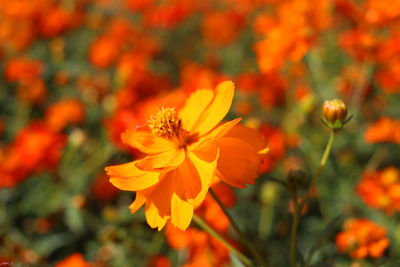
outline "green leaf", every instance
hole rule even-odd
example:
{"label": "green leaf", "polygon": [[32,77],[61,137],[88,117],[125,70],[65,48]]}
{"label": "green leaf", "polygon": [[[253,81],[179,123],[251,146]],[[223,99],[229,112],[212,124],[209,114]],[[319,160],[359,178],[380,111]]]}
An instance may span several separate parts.
{"label": "green leaf", "polygon": [[42,235],[40,239],[39,239],[34,243],[35,251],[40,254],[42,255],[46,255],[46,256],[50,254],[54,251],[65,245],[66,243],[70,242],[73,238],[73,236],[69,233],[55,233],[57,234],[52,234]]}
{"label": "green leaf", "polygon": [[344,215],[340,214],[331,220],[331,221],[325,228],[324,230],[316,241],[314,245],[310,247],[310,248],[306,256],[305,261],[304,267],[307,267],[309,264],[314,254],[323,244],[326,238],[333,232],[334,228],[337,223],[341,218]]}
{"label": "green leaf", "polygon": [[305,262],[305,260],[304,262],[305,256],[302,249],[297,245],[296,247],[296,251],[297,257],[296,255],[297,262],[300,261],[301,266],[303,266]]}

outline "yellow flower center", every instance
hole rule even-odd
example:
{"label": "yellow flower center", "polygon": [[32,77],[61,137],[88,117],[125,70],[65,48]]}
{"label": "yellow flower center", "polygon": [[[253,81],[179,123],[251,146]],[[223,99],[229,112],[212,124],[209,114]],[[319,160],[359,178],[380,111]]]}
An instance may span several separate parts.
{"label": "yellow flower center", "polygon": [[176,114],[175,108],[171,107],[162,107],[155,115],[151,115],[149,120],[147,122],[150,128],[155,135],[173,140],[179,148],[185,148],[198,140],[198,134],[192,134],[185,130],[182,125],[182,121]]}
{"label": "yellow flower center", "polygon": [[148,122],[148,124],[153,133],[158,136],[165,137],[178,136],[180,131],[182,127],[182,123],[181,119],[176,116],[175,108],[171,107],[162,107],[155,115],[151,115],[150,119]]}

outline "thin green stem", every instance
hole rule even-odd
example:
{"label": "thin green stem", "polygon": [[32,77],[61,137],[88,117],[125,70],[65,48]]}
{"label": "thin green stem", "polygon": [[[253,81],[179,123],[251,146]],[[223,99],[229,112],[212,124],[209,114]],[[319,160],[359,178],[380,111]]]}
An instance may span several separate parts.
{"label": "thin green stem", "polygon": [[203,220],[198,216],[194,213],[193,218],[193,219],[199,227],[200,227],[218,240],[232,252],[236,254],[247,266],[251,266],[252,264],[251,260],[234,247],[221,236],[213,229]]}
{"label": "thin green stem", "polygon": [[304,206],[308,201],[311,192],[317,181],[320,176],[323,169],[326,164],[328,158],[331,150],[335,135],[335,130],[332,128],[329,140],[326,147],[318,168],[315,174],[310,183],[308,188],[302,197],[298,204],[297,199],[293,199],[294,203],[294,212],[292,222],[291,232],[290,247],[290,267],[296,267],[296,246],[297,232],[300,216]]}
{"label": "thin green stem", "polygon": [[297,190],[295,187],[293,191],[292,189],[291,195],[293,203],[293,210],[294,210],[293,214],[293,218],[291,227],[290,246],[289,250],[290,252],[290,261],[291,267],[295,266],[296,260],[296,241],[297,229],[299,221],[300,216],[296,213],[298,213],[299,204],[297,194]]}
{"label": "thin green stem", "polygon": [[300,217],[299,213],[298,212],[299,208],[299,204],[297,200],[298,199],[293,199],[294,208],[294,212],[292,222],[291,229],[290,248],[290,265],[291,267],[295,267],[296,265],[296,248],[297,230]]}
{"label": "thin green stem", "polygon": [[218,197],[212,189],[210,187],[209,191],[220,207],[229,220],[233,228],[238,235],[241,240],[242,243],[248,250],[253,256],[260,266],[262,266],[266,267],[267,265],[263,258],[261,256],[251,242],[247,239],[245,235],[241,230],[233,218],[228,212],[225,207],[219,199]]}

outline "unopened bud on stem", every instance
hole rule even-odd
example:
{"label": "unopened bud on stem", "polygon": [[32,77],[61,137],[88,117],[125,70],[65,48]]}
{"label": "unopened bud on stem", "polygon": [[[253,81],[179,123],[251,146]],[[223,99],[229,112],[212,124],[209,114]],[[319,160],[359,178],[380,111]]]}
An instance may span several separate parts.
{"label": "unopened bud on stem", "polygon": [[336,99],[332,100],[328,100],[323,103],[322,112],[323,116],[323,120],[327,126],[333,129],[339,129],[343,127],[349,120],[350,119],[346,120],[347,116],[347,108],[343,101],[339,99]]}
{"label": "unopened bud on stem", "polygon": [[292,193],[296,193],[297,189],[301,186],[305,184],[306,180],[306,176],[305,176],[304,172],[297,170],[290,170],[288,174],[287,181],[287,183],[288,187],[291,192]]}

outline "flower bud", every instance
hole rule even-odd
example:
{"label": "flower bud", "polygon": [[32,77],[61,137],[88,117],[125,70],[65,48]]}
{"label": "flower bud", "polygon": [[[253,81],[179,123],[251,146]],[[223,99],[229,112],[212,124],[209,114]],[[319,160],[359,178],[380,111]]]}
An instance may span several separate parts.
{"label": "flower bud", "polygon": [[306,180],[305,173],[301,171],[297,170],[290,170],[287,177],[287,182],[288,188],[290,192],[293,196],[297,194],[296,193],[299,187],[305,184]]}
{"label": "flower bud", "polygon": [[304,172],[299,170],[290,170],[287,177],[289,185],[298,186],[304,185],[306,181],[306,177]]}
{"label": "flower bud", "polygon": [[335,120],[340,120],[342,122],[344,121],[347,115],[347,110],[346,106],[343,101],[338,99],[333,99],[335,100],[325,101],[323,105],[323,114],[326,120],[331,123],[335,123],[337,121]]}
{"label": "flower bud", "polygon": [[339,129],[343,127],[346,122],[347,112],[347,108],[343,101],[339,99],[333,99],[335,100],[324,101],[322,109],[323,119],[327,126],[334,129]]}

